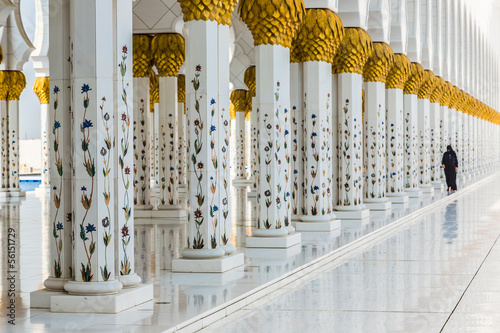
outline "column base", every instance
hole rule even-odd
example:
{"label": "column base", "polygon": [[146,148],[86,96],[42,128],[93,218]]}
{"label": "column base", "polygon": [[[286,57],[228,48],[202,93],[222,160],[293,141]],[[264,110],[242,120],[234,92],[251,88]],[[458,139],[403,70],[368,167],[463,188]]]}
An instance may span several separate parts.
{"label": "column base", "polygon": [[22,191],[18,189],[16,190],[9,190],[8,195],[8,196],[13,197],[24,197],[26,196],[26,192]]}
{"label": "column base", "polygon": [[341,221],[336,219],[335,220],[331,220],[322,222],[292,222],[292,223],[295,227],[296,231],[301,232],[330,232],[340,228],[341,226]]}
{"label": "column base", "polygon": [[246,178],[236,178],[232,180],[232,185],[235,187],[246,187],[252,185],[253,183],[250,179]]}
{"label": "column base", "polygon": [[258,193],[256,189],[252,188],[251,188],[249,192],[247,193],[247,197],[250,198],[257,198]]}
{"label": "column base", "polygon": [[0,193],[0,198],[8,198],[9,196],[9,192],[6,190],[1,190]]}
{"label": "column base", "polygon": [[434,187],[430,184],[424,184],[426,185],[421,185],[419,188],[422,192],[428,194],[433,195],[434,193]]}
{"label": "column base", "polygon": [[374,201],[373,202],[369,199],[366,199],[363,204],[367,208],[371,211],[381,211],[390,210],[392,205],[391,202],[386,199],[383,199],[386,201],[378,201],[380,202]]}
{"label": "column base", "polygon": [[133,274],[125,275],[121,275],[117,276],[117,277],[122,284],[123,286],[123,288],[134,288],[138,286],[141,282],[141,278],[136,274],[135,273]]}
{"label": "column base", "polygon": [[63,292],[64,290],[64,286],[70,279],[55,278],[50,276],[43,282],[43,284],[47,290],[52,291],[58,291]]}
{"label": "column base", "polygon": [[147,285],[140,285],[136,288],[124,289],[113,295],[97,296],[56,295],[52,296],[50,302],[50,312],[69,313],[92,313],[115,314],[152,300],[153,298],[153,285],[149,284]]}
{"label": "column base", "polygon": [[231,270],[244,264],[244,253],[236,253],[228,255],[219,258],[205,259],[188,259],[182,258],[172,260],[172,272],[179,272],[202,273],[222,273]]}
{"label": "column base", "polygon": [[403,192],[401,193],[386,193],[386,196],[389,201],[394,204],[405,204],[409,202],[409,198],[407,194]]}
{"label": "column base", "polygon": [[137,211],[150,210],[151,210],[153,209],[153,205],[134,205],[134,213],[135,215]]}
{"label": "column base", "polygon": [[341,220],[342,220],[342,225],[344,225],[343,220],[360,220],[369,218],[370,214],[369,210],[367,209],[363,206],[364,207],[357,210],[347,210],[346,211],[344,207],[337,207],[337,209],[335,212],[335,216]]}
{"label": "column base", "polygon": [[30,293],[30,308],[35,308],[50,309],[51,298],[52,296],[56,296],[67,295],[67,293],[63,291],[59,291],[49,290],[45,288],[46,289],[41,289]]}
{"label": "column base", "polygon": [[35,194],[45,195],[50,194],[50,187],[51,186],[47,185],[44,186],[41,185],[35,189]]}
{"label": "column base", "polygon": [[226,255],[228,255],[234,253],[236,251],[236,247],[234,245],[230,244],[225,244],[227,245],[220,245],[219,248],[223,249]]}
{"label": "column base", "polygon": [[285,260],[289,258],[297,255],[301,253],[303,247],[299,244],[297,244],[287,248],[249,248],[245,251],[248,258],[252,259],[253,263],[256,264],[261,260],[265,259],[267,261],[280,260]]}
{"label": "column base", "polygon": [[368,217],[361,219],[343,219],[341,220],[341,224],[343,229],[348,228],[362,228],[367,225],[370,221],[370,218]]}
{"label": "column base", "polygon": [[246,248],[288,248],[294,245],[301,244],[301,233],[294,233],[283,236],[274,237],[270,237],[254,236],[246,238]]}
{"label": "column base", "polygon": [[416,188],[413,188],[409,189],[405,189],[405,194],[408,195],[409,198],[418,198],[423,196],[423,192],[420,189]]}
{"label": "column base", "polygon": [[99,282],[85,282],[69,281],[64,285],[64,289],[71,295],[78,296],[98,296],[113,295],[118,293],[123,287],[122,283],[118,280],[111,280],[113,281]]}
{"label": "column base", "polygon": [[151,224],[155,224],[174,225],[183,224],[187,223],[187,213],[185,209],[178,209],[174,210],[136,210],[134,213],[134,223],[138,225]]}
{"label": "column base", "polygon": [[292,214],[291,219],[292,222],[302,222],[302,216],[304,216],[300,214],[294,215],[296,214]]}

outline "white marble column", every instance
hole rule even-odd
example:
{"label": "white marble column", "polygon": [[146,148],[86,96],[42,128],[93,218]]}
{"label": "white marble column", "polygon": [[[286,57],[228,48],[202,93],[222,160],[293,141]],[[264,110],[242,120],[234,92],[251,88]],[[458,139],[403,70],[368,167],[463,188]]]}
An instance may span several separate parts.
{"label": "white marble column", "polygon": [[24,74],[19,71],[9,71],[9,91],[7,99],[8,125],[8,139],[9,165],[8,169],[9,183],[9,196],[16,197],[20,197],[25,196],[25,192],[21,191],[20,187],[19,170],[20,172],[19,163],[19,102],[20,96],[26,85],[26,80]]}
{"label": "white marble column", "polygon": [[246,152],[246,120],[245,113],[247,109],[247,90],[238,89],[231,92],[231,101],[233,105],[235,113],[235,117],[234,121],[235,127],[235,158],[234,156],[235,177],[233,181],[233,186],[246,186],[247,177]]}
{"label": "white marble column", "polygon": [[305,158],[304,153],[304,108],[303,75],[303,64],[300,62],[293,62],[290,64],[291,106],[291,137],[292,141],[291,150],[291,170],[292,168],[291,193],[292,221],[301,221],[301,216],[305,214],[304,199],[304,162]]}
{"label": "white marble column", "polygon": [[387,196],[390,201],[394,203],[404,203],[408,202],[408,197],[404,191],[404,187],[406,176],[406,171],[404,168],[404,158],[405,154],[404,145],[404,115],[403,110],[404,104],[403,89],[410,73],[410,61],[404,54],[395,54],[395,63],[387,78],[386,85],[386,106],[387,118],[386,122],[387,150]]}
{"label": "white marble column", "polygon": [[149,101],[149,77],[145,77],[134,77],[134,136],[134,201],[135,209],[144,210],[149,210],[154,207],[151,203],[150,172],[150,142],[147,131],[149,124],[148,125]]}
{"label": "white marble column", "polygon": [[[117,237],[116,233],[121,226],[114,207],[117,203],[115,185],[115,173],[123,172],[127,177],[132,175],[132,163],[127,163],[127,172],[115,169],[114,126],[114,117],[118,118],[119,114],[113,110],[114,97],[115,63],[113,48],[114,43],[113,8],[112,3],[93,0],[71,1],[72,74],[73,128],[73,162],[74,176],[72,181],[73,193],[73,231],[75,236],[73,246],[74,280],[64,284],[64,289],[72,294],[85,295],[115,294],[122,288],[122,283],[116,278],[120,273],[115,270],[115,249]],[[132,143],[118,141],[117,147],[130,147],[132,157]],[[125,112],[124,122],[126,127],[132,116]],[[121,47],[115,54],[122,55]],[[132,207],[126,207],[128,213]],[[131,266],[127,262],[127,270]]]}
{"label": "white marble column", "polygon": [[333,212],[332,191],[332,181],[331,157],[333,150],[331,146],[332,125],[331,112],[331,64],[324,61],[306,61],[302,63],[303,69],[304,123],[303,135],[304,139],[304,212],[301,219],[304,223],[296,223],[295,225],[298,231],[331,231],[340,227],[340,221],[335,219]]}
{"label": "white marble column", "polygon": [[160,184],[160,155],[161,157],[160,136],[159,103],[159,77],[153,72],[155,71],[150,71],[150,111],[152,114],[151,131],[152,129],[152,139],[151,150],[153,151],[153,155],[152,159],[153,161],[152,178],[154,179],[153,184],[151,190],[155,197],[155,203],[153,204],[156,208],[159,204],[159,201],[161,189]]}
{"label": "white marble column", "polygon": [[63,0],[60,9],[50,19],[49,55],[51,60],[51,67],[49,117],[50,129],[49,136],[50,148],[49,167],[51,188],[49,204],[50,252],[50,274],[43,284],[49,290],[63,291],[65,283],[73,278],[78,271],[73,264],[73,244],[72,240],[74,220],[72,210],[73,203],[72,178],[72,111],[71,104],[72,96],[70,74],[70,64],[67,60],[70,56],[70,11],[69,0]]}
{"label": "white marble column", "polygon": [[409,197],[418,197],[422,196],[422,192],[418,187],[418,158],[419,154],[418,139],[418,106],[417,95],[423,79],[424,71],[420,64],[416,63],[411,63],[411,72],[409,80],[406,82],[404,92],[404,143],[405,155],[404,171],[405,191]]}
{"label": "white marble column", "polygon": [[39,193],[50,193],[49,174],[50,163],[49,158],[49,135],[51,128],[49,118],[50,85],[49,77],[38,77],[35,81],[33,88],[39,99],[40,103],[41,146],[41,182],[39,186],[35,191]]}
{"label": "white marble column", "polygon": [[115,271],[119,270],[119,279],[125,289],[138,286],[142,279],[135,272],[134,247],[134,189],[133,185],[134,179],[133,173],[134,159],[133,141],[134,135],[133,126],[135,101],[134,100],[133,57],[132,53],[133,49],[132,10],[132,3],[128,0],[116,0],[115,7],[111,6],[115,16],[113,29],[114,37],[115,59],[114,86],[115,92],[113,100],[117,103],[113,105],[115,109],[114,119],[115,139],[116,144],[114,165],[115,169],[114,178],[116,195],[114,199],[115,218],[118,222],[114,229],[116,244],[118,248],[118,254],[115,258]]}
{"label": "white marble column", "polygon": [[8,186],[9,188],[8,179],[9,179],[8,172],[9,161],[8,152],[8,113],[7,106],[8,84],[8,72],[4,71],[0,71],[0,122],[0,130],[1,130],[0,134],[1,144],[0,159],[2,171],[1,172],[1,180],[0,197],[8,197]]}
{"label": "white marble column", "polygon": [[178,172],[179,182],[180,188],[184,188],[183,191],[187,190],[187,182],[186,178],[187,148],[186,132],[187,126],[187,118],[185,106],[185,76],[181,74],[182,75],[178,75],[178,126],[177,130],[178,136]]}
{"label": "white marble column", "polygon": [[430,152],[431,160],[430,179],[431,183],[434,187],[435,191],[442,191],[444,188],[440,178],[441,178],[442,138],[444,137],[442,131],[442,118],[440,101],[443,95],[444,91],[445,82],[443,78],[439,77],[438,76],[436,85],[430,97]]}
{"label": "white marble column", "polygon": [[419,148],[418,171],[419,188],[425,193],[432,195],[434,192],[434,187],[430,184],[431,178],[430,176],[431,172],[431,152],[430,147],[431,143],[430,122],[430,96],[434,88],[436,81],[434,74],[431,71],[425,70],[422,85],[419,90],[417,103],[418,111],[418,144]]}
{"label": "white marble column", "polygon": [[[220,91],[218,81],[220,76],[223,81],[228,80],[219,73],[223,70],[219,58],[219,31],[218,22],[214,20],[188,20],[185,15],[186,43],[186,82],[186,110],[188,117],[188,136],[189,153],[187,174],[189,187],[188,192],[188,199],[190,203],[188,210],[187,240],[188,246],[181,252],[182,258],[174,260],[172,264],[172,271],[204,271],[219,272],[236,267],[243,264],[243,254],[238,254],[227,256],[221,240],[221,227],[224,217],[221,205],[226,190],[223,185],[228,180],[221,177],[221,169],[229,156],[222,154],[222,148],[229,149],[227,142],[222,143],[221,140],[224,122],[227,130],[229,123],[223,116],[223,111],[228,117],[229,105],[229,92]],[[182,1],[184,16],[189,10],[190,2]],[[203,266],[190,259],[213,259],[205,261]],[[224,97],[224,102],[218,99]],[[226,261],[227,267],[223,268]],[[193,267],[193,261],[197,267]]]}
{"label": "white marble column", "polygon": [[252,104],[250,122],[250,130],[251,134],[250,143],[250,156],[251,171],[250,178],[252,183],[248,197],[252,198],[256,198],[258,194],[259,170],[260,166],[258,165],[259,155],[259,144],[258,140],[259,136],[259,130],[258,126],[259,122],[259,111],[256,105],[255,97],[256,95],[256,72],[255,66],[251,66],[246,69],[244,76],[244,81],[252,97],[251,104]]}
{"label": "white marble column", "polygon": [[182,207],[179,202],[178,146],[178,94],[177,90],[178,73],[180,68],[184,62],[184,38],[178,34],[159,34],[152,38],[153,59],[159,75],[159,136],[160,158],[159,173],[160,183],[159,210],[180,210]]}

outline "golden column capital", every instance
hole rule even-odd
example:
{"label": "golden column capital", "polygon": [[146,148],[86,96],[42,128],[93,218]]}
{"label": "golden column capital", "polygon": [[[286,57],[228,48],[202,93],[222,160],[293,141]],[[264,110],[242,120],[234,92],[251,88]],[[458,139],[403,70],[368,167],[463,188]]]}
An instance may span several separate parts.
{"label": "golden column capital", "polygon": [[20,71],[8,71],[9,79],[9,90],[7,98],[7,100],[19,100],[22,92],[26,86],[26,79],[24,74]]}
{"label": "golden column capital", "polygon": [[321,61],[333,63],[335,55],[344,36],[344,30],[342,22],[338,16],[332,11],[328,9],[307,9],[303,23],[300,27],[294,42],[298,51],[298,55],[300,62],[313,61]]}
{"label": "golden column capital", "polygon": [[381,42],[374,42],[373,45],[373,52],[371,56],[366,63],[364,67],[363,74],[365,82],[379,82],[386,83],[387,77],[390,71],[394,64],[394,54],[391,48],[388,44]]}
{"label": "golden column capital", "polygon": [[300,55],[300,47],[298,44],[296,39],[295,38],[292,42],[290,49],[290,63],[299,63],[301,62]]}
{"label": "golden column capital", "polygon": [[34,83],[33,90],[38,97],[40,102],[40,104],[49,104],[50,98],[50,88],[49,77],[38,77],[35,81]]}
{"label": "golden column capital", "polygon": [[364,67],[368,59],[373,54],[373,44],[369,35],[362,28],[344,28],[345,36],[340,44],[339,49],[332,65],[332,72],[336,74],[343,73],[350,73],[363,74]]}
{"label": "golden column capital", "polygon": [[252,120],[251,119],[252,104],[252,100],[253,96],[251,91],[249,89],[246,94],[246,105],[245,116],[248,121]]}
{"label": "golden column capital", "polygon": [[133,37],[133,77],[149,77],[149,72],[151,65],[152,58],[151,45],[151,38],[149,35],[135,34]]}
{"label": "golden column capital", "polygon": [[449,105],[448,105],[450,109],[455,109],[456,111],[459,101],[459,91],[458,87],[454,86],[452,86],[451,89]]}
{"label": "golden column capital", "polygon": [[178,80],[178,92],[177,90],[178,96],[178,102],[180,103],[184,103],[186,102],[185,87],[186,89],[185,80],[185,75],[181,74],[177,76]]}
{"label": "golden column capital", "polygon": [[158,70],[158,75],[163,77],[166,76],[177,77],[180,68],[184,62],[185,58],[185,43],[184,39],[180,34],[172,33],[167,34],[159,34],[153,37],[151,44],[153,55],[153,61]]}
{"label": "golden column capital", "polygon": [[183,19],[185,22],[190,21],[217,21],[219,24],[219,13],[222,3],[226,0],[177,0],[180,4],[182,11],[183,15]]}
{"label": "golden column capital", "polygon": [[411,72],[411,63],[409,59],[406,55],[402,54],[394,54],[394,62],[392,67],[389,71],[388,75],[386,79],[386,89],[404,89],[405,84],[408,79]]}
{"label": "golden column capital", "polygon": [[0,73],[0,100],[7,100],[8,95],[9,91],[10,81],[10,77],[8,73],[8,71],[1,70]]}
{"label": "golden column capital", "polygon": [[226,25],[230,26],[231,24],[231,18],[235,7],[238,1],[239,0],[224,0],[220,2],[220,4],[217,22],[222,25]]}
{"label": "golden column capital", "polygon": [[435,87],[438,82],[438,80],[432,71],[428,70],[426,70],[425,69],[423,78],[422,83],[418,92],[418,98],[421,99],[430,99],[432,93]]}
{"label": "golden column capital", "polygon": [[236,119],[236,115],[235,108],[232,102],[230,102],[230,118],[231,120],[235,120]]}
{"label": "golden column capital", "polygon": [[440,103],[441,98],[444,92],[444,87],[446,83],[445,82],[443,78],[438,76],[437,78],[436,76],[436,83],[432,92],[430,96],[430,102],[433,103]]}
{"label": "golden column capital", "polygon": [[249,92],[250,91],[252,96],[256,96],[256,67],[254,66],[250,66],[245,70],[244,77],[244,81],[245,85],[249,88]]}
{"label": "golden column capital", "polygon": [[465,112],[465,105],[467,100],[466,99],[466,95],[464,91],[463,90],[459,90],[458,95],[457,111]]}
{"label": "golden column capital", "polygon": [[422,66],[418,63],[413,62],[411,65],[410,70],[410,74],[407,81],[406,82],[404,88],[404,94],[408,94],[417,95],[423,82],[424,77],[424,73],[425,71]]}
{"label": "golden column capital", "polygon": [[185,75],[181,74],[179,75],[178,76],[178,91],[177,89],[178,95],[178,103],[183,103],[184,109],[184,114],[186,114],[186,102],[185,87],[186,89],[185,80]]}
{"label": "golden column capital", "polygon": [[151,68],[149,77],[150,79],[150,112],[154,112],[154,105],[155,103],[159,103],[159,81],[158,74],[157,76]]}
{"label": "golden column capital", "polygon": [[247,90],[241,89],[236,89],[231,92],[230,96],[230,100],[234,107],[235,112],[245,112],[247,109]]}
{"label": "golden column capital", "polygon": [[262,45],[279,45],[290,48],[293,40],[301,23],[302,23],[305,15],[304,0],[282,0],[278,1],[274,0],[240,0],[238,10],[241,18],[253,35],[255,46]]}
{"label": "golden column capital", "polygon": [[443,95],[441,96],[440,103],[441,106],[445,106],[449,107],[451,96],[452,91],[451,90],[452,86],[450,82],[446,81],[443,86]]}

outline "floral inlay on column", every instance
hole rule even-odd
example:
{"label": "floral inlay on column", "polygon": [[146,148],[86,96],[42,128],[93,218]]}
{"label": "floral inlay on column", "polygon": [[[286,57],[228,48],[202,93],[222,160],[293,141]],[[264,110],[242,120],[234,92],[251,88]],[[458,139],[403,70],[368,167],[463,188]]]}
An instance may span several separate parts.
{"label": "floral inlay on column", "polygon": [[54,263],[53,270],[55,278],[61,278],[62,274],[61,261],[61,256],[64,242],[63,237],[63,224],[60,220],[59,214],[61,203],[61,198],[63,186],[63,165],[61,155],[59,148],[60,146],[59,133],[61,130],[61,124],[57,117],[57,111],[59,103],[59,99],[58,95],[60,90],[58,86],[54,86],[53,92],[54,96],[53,111],[54,116],[52,132],[54,139],[53,143],[54,159],[55,157],[54,164],[56,168],[59,179],[53,179],[51,183],[59,185],[53,185],[53,201],[55,209],[54,219],[52,222],[53,226],[53,230],[52,234],[54,239],[57,258],[54,259]]}
{"label": "floral inlay on column", "polygon": [[122,89],[121,99],[125,106],[125,112],[121,114],[121,125],[122,137],[120,141],[120,147],[118,161],[120,168],[120,176],[122,185],[124,189],[123,198],[123,203],[122,212],[124,217],[123,224],[120,225],[121,233],[121,244],[123,252],[123,258],[120,262],[120,275],[127,275],[131,273],[131,264],[129,258],[128,248],[130,241],[129,227],[128,223],[132,213],[132,208],[129,195],[130,179],[131,169],[127,162],[127,156],[129,153],[131,119],[129,114],[129,110],[127,94],[127,89],[129,84],[125,82],[125,78],[127,71],[126,63],[127,57],[127,46],[122,46],[122,60],[119,65],[121,78],[121,91]]}

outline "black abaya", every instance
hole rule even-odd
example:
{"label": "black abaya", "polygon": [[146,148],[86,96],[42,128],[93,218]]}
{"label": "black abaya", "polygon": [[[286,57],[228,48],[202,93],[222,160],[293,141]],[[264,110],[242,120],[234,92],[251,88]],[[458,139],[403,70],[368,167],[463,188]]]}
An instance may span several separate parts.
{"label": "black abaya", "polygon": [[443,154],[442,165],[444,165],[445,170],[444,168],[446,178],[447,186],[452,190],[457,190],[456,179],[456,169],[458,166],[458,160],[456,154],[453,150],[449,151],[448,151]]}

